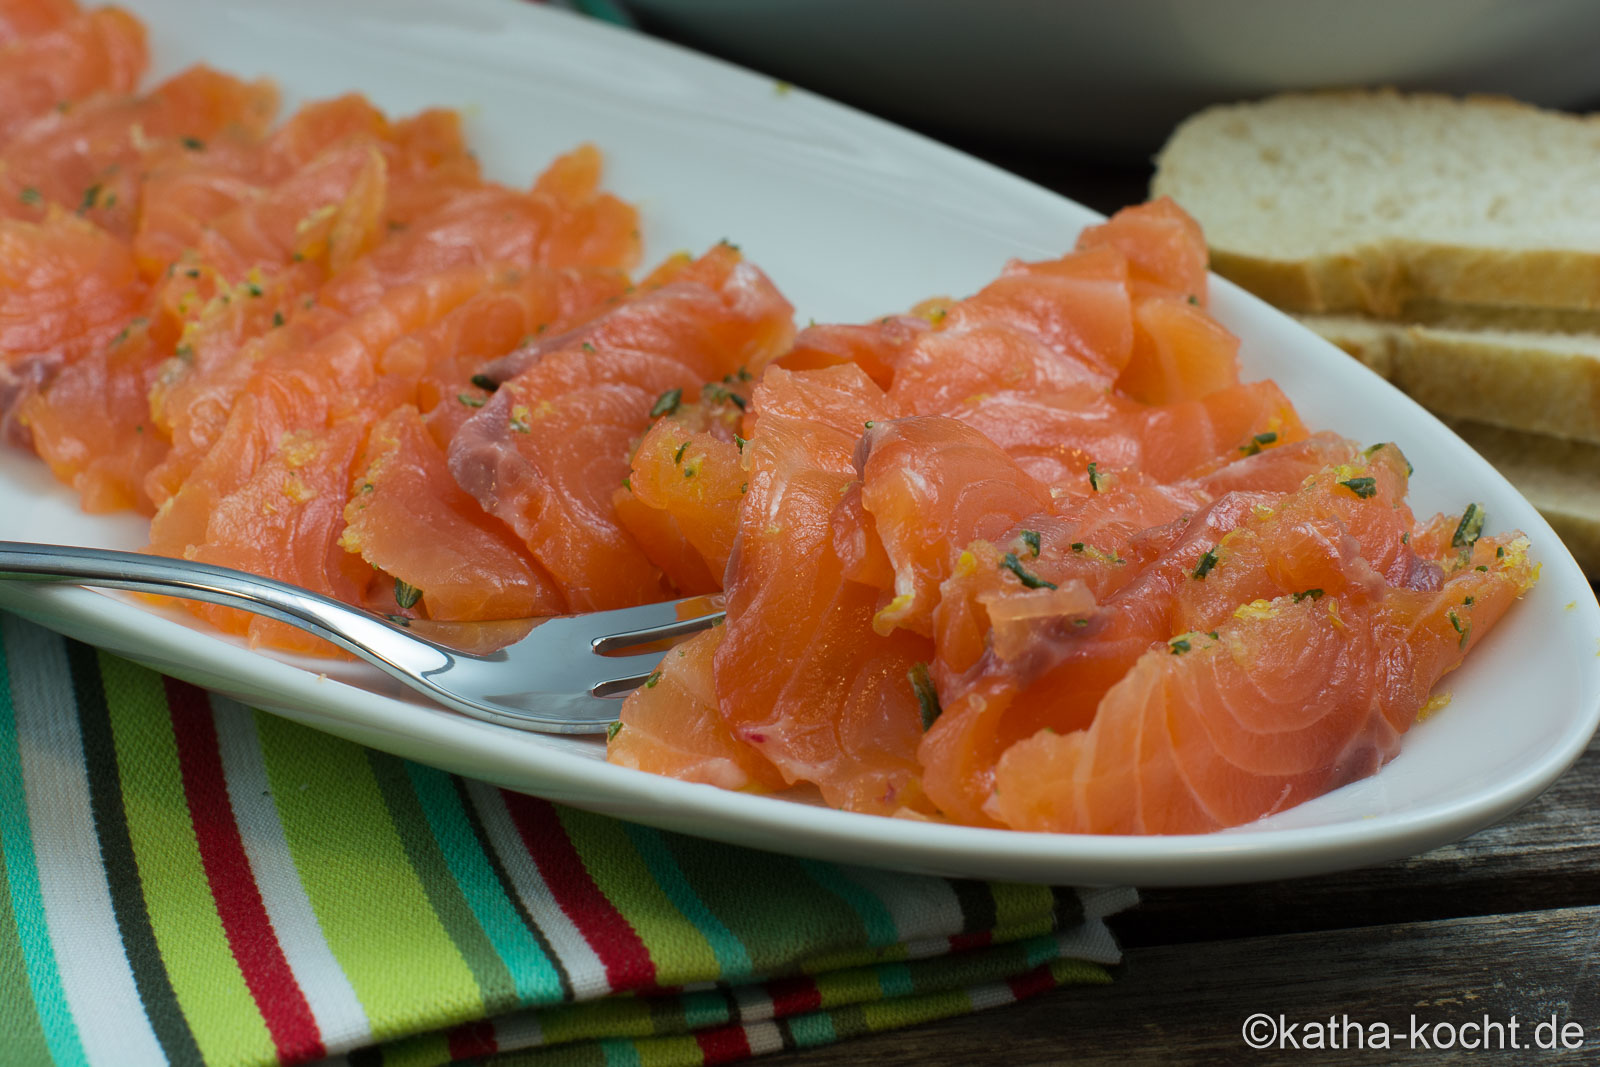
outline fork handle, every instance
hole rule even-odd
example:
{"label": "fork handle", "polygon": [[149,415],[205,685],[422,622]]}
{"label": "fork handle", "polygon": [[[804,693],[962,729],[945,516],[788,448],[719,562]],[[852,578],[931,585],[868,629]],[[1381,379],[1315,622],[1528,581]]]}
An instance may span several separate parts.
{"label": "fork handle", "polygon": [[172,596],[240,609],[291,625],[337,645],[412,685],[410,673],[398,663],[406,659],[414,669],[430,670],[429,664],[417,662],[417,656],[436,651],[439,660],[433,667],[444,667],[453,657],[420,638],[398,632],[378,616],[311,591],[249,573],[210,564],[131,552],[19,542],[0,541],[0,579],[65,582]]}

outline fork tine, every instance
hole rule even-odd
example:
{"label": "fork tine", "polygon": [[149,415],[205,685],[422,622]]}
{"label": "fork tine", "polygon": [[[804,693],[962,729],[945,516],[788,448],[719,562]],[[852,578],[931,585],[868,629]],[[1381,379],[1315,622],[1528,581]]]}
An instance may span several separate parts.
{"label": "fork tine", "polygon": [[710,614],[688,619],[674,619],[655,625],[648,625],[627,631],[611,633],[591,640],[591,648],[596,654],[609,655],[615,650],[687,636],[709,628],[724,618],[721,612]]}

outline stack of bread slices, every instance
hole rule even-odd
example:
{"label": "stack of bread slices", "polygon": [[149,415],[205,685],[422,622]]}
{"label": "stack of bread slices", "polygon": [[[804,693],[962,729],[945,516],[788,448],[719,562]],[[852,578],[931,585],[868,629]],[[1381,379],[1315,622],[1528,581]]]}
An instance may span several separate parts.
{"label": "stack of bread slices", "polygon": [[1284,95],[1255,103],[1212,107],[1181,124],[1158,157],[1152,193],[1172,197],[1199,219],[1211,244],[1212,268],[1294,315],[1438,414],[1497,467],[1544,514],[1591,578],[1600,578],[1600,119],[1543,111],[1500,98],[1465,98],[1376,91]]}

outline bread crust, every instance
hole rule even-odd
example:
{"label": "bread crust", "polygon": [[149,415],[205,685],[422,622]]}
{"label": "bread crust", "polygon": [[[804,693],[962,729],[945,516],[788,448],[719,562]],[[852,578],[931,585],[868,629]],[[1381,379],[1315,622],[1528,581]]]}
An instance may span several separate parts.
{"label": "bread crust", "polygon": [[[1454,330],[1341,316],[1300,318],[1307,326],[1361,360],[1420,403],[1443,416],[1474,421],[1511,430],[1600,444],[1600,336],[1574,337],[1568,335]],[[1600,485],[1599,463],[1588,473]]]}
{"label": "bread crust", "polygon": [[1451,420],[1449,425],[1471,446],[1482,454],[1540,511],[1590,580],[1600,580],[1600,480],[1594,476],[1600,469],[1600,446],[1514,432],[1469,421]]}

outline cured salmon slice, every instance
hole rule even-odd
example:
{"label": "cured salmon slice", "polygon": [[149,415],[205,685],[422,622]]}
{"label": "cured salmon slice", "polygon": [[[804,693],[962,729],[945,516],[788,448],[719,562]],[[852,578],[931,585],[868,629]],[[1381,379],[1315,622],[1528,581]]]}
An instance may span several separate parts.
{"label": "cured salmon slice", "polygon": [[1412,518],[1403,502],[1407,466],[1391,446],[1350,465],[1326,469],[1293,493],[1229,493],[1176,529],[1178,537],[1162,555],[1080,621],[1044,628],[1008,658],[991,646],[962,673],[944,669],[937,676],[948,712],[923,744],[926,788],[946,813],[961,819],[976,818],[991,788],[993,763],[1010,745],[1047,727],[1063,734],[1089,727],[1103,695],[1122,679],[1145,652],[1189,631],[1209,632],[1246,604],[1288,595],[1311,599],[1357,591],[1368,597],[1387,587],[1386,574],[1428,587],[1426,571],[1406,561]]}
{"label": "cured salmon slice", "polygon": [[0,145],[34,118],[49,112],[61,105],[100,93],[126,94],[135,88],[148,62],[144,28],[136,18],[117,8],[103,8],[78,17],[43,32],[0,44]]}
{"label": "cured salmon slice", "polygon": [[668,391],[651,409],[662,412],[634,450],[628,477],[612,498],[621,524],[682,595],[720,590],[737,529],[738,513],[748,481],[742,458],[743,440],[735,433],[748,403],[749,383],[730,373],[727,381],[705,385],[697,402],[684,403],[679,393]]}
{"label": "cured salmon slice", "polygon": [[812,324],[798,334],[791,349],[775,362],[790,371],[817,369],[849,363],[857,365],[883,389],[891,388],[896,368],[912,342],[931,328],[929,319],[915,315],[888,316],[867,325]]}
{"label": "cured salmon slice", "polygon": [[634,209],[598,188],[599,153],[588,146],[552,164],[553,180],[541,179],[529,193],[491,185],[458,193],[390,234],[380,246],[329,283],[320,297],[326,303],[349,311],[370,305],[385,290],[447,269],[485,264],[524,267],[532,266],[631,269],[639,257],[638,221]]}
{"label": "cured salmon slice", "polygon": [[144,491],[144,481],[169,450],[168,440],[149,416],[147,396],[171,343],[159,341],[148,319],[141,317],[131,320],[115,337],[83,358],[60,369],[42,389],[32,390],[18,402],[17,417],[36,451],[59,480],[79,492],[82,508],[96,514],[129,509],[151,514],[154,509]]}
{"label": "cured salmon slice", "polygon": [[[987,642],[981,655],[962,671],[940,654],[934,673],[944,713],[920,744],[919,754],[924,768],[924,789],[947,816],[977,825],[992,825],[982,808],[992,788],[994,762],[1012,743],[1047,727],[1066,733],[1089,725],[1101,696],[1124,675],[1147,648],[1171,635],[1170,606],[1180,584],[1189,579],[1205,549],[1239,524],[1254,508],[1277,500],[1276,494],[1229,494],[1167,531],[1172,541],[1159,556],[1090,611],[1076,601],[1069,612],[1041,617],[1027,625],[1031,640],[1014,639],[1007,656]],[[1115,552],[1085,541],[1080,549],[1067,548],[1072,557],[1085,557],[1094,567],[1121,569],[1127,566]],[[1008,584],[1018,590],[1029,587],[1029,579],[1006,566]],[[1057,588],[1075,585],[1066,573]],[[960,602],[948,591],[944,600]]]}
{"label": "cured salmon slice", "polygon": [[0,0],[0,43],[10,43],[50,31],[66,24],[81,13],[74,0]]}
{"label": "cured salmon slice", "polygon": [[487,401],[493,382],[479,373],[485,366],[543,333],[561,333],[607,311],[630,288],[627,276],[619,271],[592,269],[555,270],[539,267],[506,271],[502,282],[485,288],[429,328],[402,337],[383,351],[377,367],[423,414],[432,435],[441,447],[447,447],[457,429]]}
{"label": "cured salmon slice", "polygon": [[1151,297],[1134,302],[1135,343],[1128,364],[1116,378],[1117,391],[1149,404],[1169,404],[1201,398],[1239,383],[1238,339],[1195,304],[1169,297]]}
{"label": "cured salmon slice", "polygon": [[450,478],[445,454],[429,434],[416,409],[408,405],[397,408],[372,427],[365,449],[366,467],[355,479],[344,513],[346,525],[338,543],[399,583],[398,607],[431,619],[459,621],[527,618],[564,613],[565,603],[549,577],[542,572],[507,526],[488,514]]}
{"label": "cured salmon slice", "polygon": [[237,399],[257,367],[285,358],[287,353],[310,347],[344,323],[348,317],[316,305],[312,294],[323,273],[318,266],[307,264],[269,278],[222,288],[183,329],[181,339],[168,351],[147,391],[150,417],[171,442],[171,449],[145,478],[144,491],[158,509],[172,497],[221,436]]}
{"label": "cured salmon slice", "polygon": [[12,440],[30,441],[25,426],[12,422],[16,411],[63,368],[109,344],[142,311],[147,295],[127,247],[91,224],[58,209],[52,209],[39,224],[0,218],[0,415]]}
{"label": "cured salmon slice", "polygon": [[614,492],[627,476],[634,443],[649,427],[653,405],[672,389],[693,400],[701,383],[747,367],[758,372],[792,337],[791,307],[764,276],[724,244],[658,288],[648,288],[574,332],[528,345],[483,372],[501,383],[487,404],[456,433],[450,447],[451,471],[487,510],[508,522],[557,581],[575,611],[603,610],[661,599],[668,592],[656,567],[620,525],[613,507]]}
{"label": "cured salmon slice", "polygon": [[1038,734],[1014,745],[1000,759],[987,812],[1013,828],[1061,832],[1165,834],[1206,832],[1269,815],[1371,773],[1396,754],[1400,737],[1415,721],[1435,683],[1461,660],[1536,578],[1522,537],[1513,535],[1479,542],[1467,566],[1431,591],[1384,587],[1340,597],[1279,597],[1220,624],[1215,635],[1196,633],[1145,654],[1125,679],[1107,693],[1093,724],[1084,731]]}
{"label": "cured salmon slice", "polygon": [[[266,439],[257,460],[239,482],[209,510],[202,536],[183,550],[182,557],[271,577],[351,603],[363,603],[376,575],[368,563],[339,546],[350,475],[365,429],[357,422],[342,422],[329,429],[296,428]],[[237,610],[187,601],[183,605],[226,632],[245,634],[253,645],[265,644],[284,649],[326,654],[328,646],[300,629]]]}
{"label": "cured salmon slice", "polygon": [[716,626],[679,645],[666,656],[659,670],[624,701],[619,726],[607,741],[607,760],[613,764],[729,789],[766,792],[782,788],[785,784],[774,768],[751,747],[734,737],[719,712],[713,676],[713,660],[725,631]]}
{"label": "cured salmon slice", "polygon": [[855,456],[861,482],[861,504],[872,519],[872,533],[882,544],[893,573],[893,599],[874,616],[874,626],[881,634],[900,626],[931,637],[940,584],[948,578],[961,552],[975,539],[997,539],[1025,517],[1047,511],[1052,501],[1048,489],[1030,477],[990,440],[961,422],[940,416],[917,416],[868,424]]}
{"label": "cured salmon slice", "polygon": [[914,752],[923,729],[923,705],[909,676],[920,662],[924,671],[933,654],[929,639],[900,628],[883,637],[872,629],[880,591],[847,579],[832,546],[830,523],[842,489],[856,478],[854,453],[864,423],[887,415],[884,394],[859,368],[849,364],[805,373],[770,369],[754,394],[755,430],[744,450],[750,477],[726,583],[728,621],[715,660],[716,697],[732,734],[774,764],[787,782],[815,782],[830,805],[885,814],[902,807],[925,809]]}
{"label": "cured salmon slice", "polygon": [[[1231,386],[1198,399],[1162,406],[1148,406],[1092,387],[1046,393],[1000,392],[974,398],[953,409],[950,414],[981,432],[1039,481],[1075,496],[1094,491],[1102,476],[1137,470],[1139,476],[1161,484],[1197,476],[1240,458],[1301,439],[1308,433],[1289,401],[1273,382],[1268,381]],[[1091,482],[1089,466],[1095,466],[1096,478]]]}
{"label": "cured salmon slice", "polygon": [[[161,505],[151,524],[151,551],[188,559],[204,548],[215,557],[248,559],[255,572],[292,581],[308,576],[308,555],[283,558],[290,571],[272,570],[273,553],[233,542],[251,536],[244,516],[252,506],[270,514],[288,537],[298,508],[314,504],[319,542],[337,547],[353,466],[371,410],[393,410],[393,393],[379,389],[377,362],[382,351],[406,333],[429,327],[496,279],[492,271],[472,270],[444,274],[389,294],[381,305],[348,319],[329,313],[273,330],[258,342],[270,348],[253,366],[243,389],[236,393],[222,430],[173,496]],[[337,577],[352,567],[372,571],[355,556],[328,562],[329,575],[307,586],[348,600],[353,588]],[[302,501],[283,487],[290,473],[318,489]],[[331,519],[325,511],[327,486],[339,497]],[[216,516],[225,511],[234,518],[219,524]],[[327,464],[343,465],[335,472],[323,469]],[[346,442],[345,429],[352,427],[355,435]]]}
{"label": "cured salmon slice", "polygon": [[103,94],[54,110],[20,128],[0,150],[0,214],[36,221],[42,219],[49,204],[74,211],[122,239],[130,240],[136,228],[146,163],[152,155],[163,157],[185,141],[204,145],[222,133],[256,139],[264,132],[277,108],[277,93],[269,83],[245,81],[197,66],[170,79],[143,96]]}
{"label": "cured salmon slice", "polygon": [[1122,208],[1103,224],[1086,228],[1075,243],[1078,250],[1113,249],[1128,260],[1130,281],[1135,298],[1169,297],[1204,308],[1208,305],[1208,249],[1199,223],[1168,197],[1160,197],[1146,203]]}
{"label": "cured salmon slice", "polygon": [[1009,391],[1042,392],[1108,387],[1128,360],[1133,344],[1132,314],[1128,294],[1126,260],[1115,250],[1092,250],[1042,263],[1010,263],[1000,278],[969,299],[951,305],[936,328],[913,340],[897,361],[889,394],[892,405],[908,413],[931,414],[948,412],[974,396]]}

